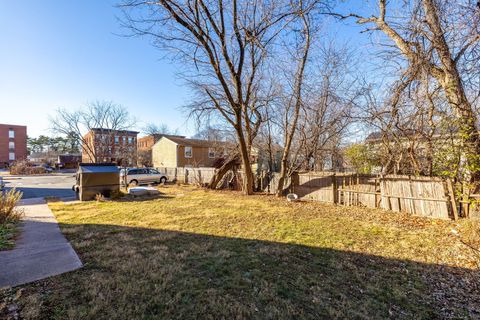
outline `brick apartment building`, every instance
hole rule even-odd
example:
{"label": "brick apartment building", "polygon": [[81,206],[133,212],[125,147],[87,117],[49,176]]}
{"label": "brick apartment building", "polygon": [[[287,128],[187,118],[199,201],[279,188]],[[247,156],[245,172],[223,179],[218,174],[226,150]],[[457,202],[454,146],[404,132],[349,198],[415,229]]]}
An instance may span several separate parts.
{"label": "brick apartment building", "polygon": [[134,131],[105,129],[99,128],[93,128],[83,137],[82,154],[82,162],[87,163],[98,163],[111,162],[120,165],[134,166],[137,162],[137,136],[138,132]]}
{"label": "brick apartment building", "polygon": [[152,148],[163,136],[172,137],[185,138],[185,136],[172,135],[162,134],[151,134],[144,137],[138,139],[137,145],[138,159],[138,165],[141,166],[149,167],[153,166],[152,159]]}
{"label": "brick apartment building", "polygon": [[4,124],[0,124],[0,167],[4,167],[8,166],[12,163],[19,160],[23,160],[27,158],[27,126]]}

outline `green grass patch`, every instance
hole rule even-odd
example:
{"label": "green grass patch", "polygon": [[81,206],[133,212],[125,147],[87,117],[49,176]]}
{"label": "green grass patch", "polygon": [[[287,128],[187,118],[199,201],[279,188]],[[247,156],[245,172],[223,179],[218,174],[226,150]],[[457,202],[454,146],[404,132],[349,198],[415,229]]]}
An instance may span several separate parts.
{"label": "green grass patch", "polygon": [[15,242],[14,240],[17,233],[16,223],[6,223],[4,224],[0,224],[0,251],[5,250],[12,249],[14,246]]}
{"label": "green grass patch", "polygon": [[475,317],[480,309],[479,285],[476,253],[462,242],[474,243],[477,223],[428,220],[363,208],[350,208],[310,202],[290,203],[274,197],[259,195],[247,197],[235,192],[219,192],[178,186],[160,187],[165,194],[162,198],[138,201],[92,202],[76,204],[50,203],[62,230],[84,262],[83,269],[3,292],[4,300],[18,305],[23,318],[120,319],[146,318],[183,319],[284,319],[353,318],[357,319]]}

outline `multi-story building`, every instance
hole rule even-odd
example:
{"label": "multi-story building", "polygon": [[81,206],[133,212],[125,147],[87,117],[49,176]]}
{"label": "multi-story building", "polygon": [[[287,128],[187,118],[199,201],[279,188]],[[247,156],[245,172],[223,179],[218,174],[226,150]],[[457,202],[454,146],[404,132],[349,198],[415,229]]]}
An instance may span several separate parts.
{"label": "multi-story building", "polygon": [[4,124],[0,124],[0,167],[8,166],[12,163],[19,160],[23,160],[27,158],[27,126]]}
{"label": "multi-story building", "polygon": [[137,162],[137,136],[138,132],[125,130],[115,130],[99,128],[93,128],[83,137],[82,146],[82,162],[87,163],[105,163],[103,162],[116,163],[119,165],[134,166]]}

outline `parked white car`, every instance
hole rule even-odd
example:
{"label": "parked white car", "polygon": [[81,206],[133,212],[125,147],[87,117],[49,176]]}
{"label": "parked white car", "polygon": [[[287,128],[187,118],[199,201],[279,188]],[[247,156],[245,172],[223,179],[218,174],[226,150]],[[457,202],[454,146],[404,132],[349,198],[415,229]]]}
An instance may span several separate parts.
{"label": "parked white car", "polygon": [[128,185],[132,185],[134,186],[143,184],[158,183],[164,183],[169,179],[165,175],[161,173],[154,169],[144,168],[130,168],[126,169],[127,173],[126,180],[125,177],[125,169],[121,169],[120,174],[120,180],[122,185],[126,181]]}

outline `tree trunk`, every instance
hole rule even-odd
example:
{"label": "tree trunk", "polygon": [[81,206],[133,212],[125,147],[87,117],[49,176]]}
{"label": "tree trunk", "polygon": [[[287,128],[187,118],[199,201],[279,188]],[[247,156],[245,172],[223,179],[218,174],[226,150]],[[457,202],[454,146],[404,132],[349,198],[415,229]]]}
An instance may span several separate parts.
{"label": "tree trunk", "polygon": [[294,112],[291,126],[289,129],[288,121],[285,121],[285,141],[281,164],[280,174],[277,187],[277,196],[282,196],[285,181],[288,169],[288,160],[293,139],[296,131],[302,103],[302,87],[304,80],[304,75],[310,48],[310,28],[307,18],[303,15],[301,15],[303,26],[303,30],[305,37],[305,42],[295,81],[295,88],[294,97],[295,101],[294,108]]}
{"label": "tree trunk", "polygon": [[282,156],[280,173],[277,188],[276,195],[279,197],[283,195],[284,188],[284,184],[287,176],[287,158]]}
{"label": "tree trunk", "polygon": [[235,155],[234,157],[228,160],[216,171],[211,180],[209,183],[208,188],[212,189],[216,189],[223,178],[230,170],[232,170],[237,163],[238,157],[238,155]]}
{"label": "tree trunk", "polygon": [[242,189],[244,194],[249,195],[253,194],[254,188],[254,181],[253,172],[251,167],[250,154],[250,150],[248,150],[247,144],[245,140],[241,126],[236,128],[236,130],[239,146],[239,150],[242,162],[244,176]]}
{"label": "tree trunk", "polygon": [[473,181],[480,181],[480,161],[479,157],[480,153],[480,141],[476,123],[477,119],[471,105],[467,99],[459,78],[460,77],[453,77],[453,80],[450,75],[446,75],[446,80],[440,83],[444,88],[447,99],[449,103],[457,114],[459,121],[459,129],[460,139],[461,139],[468,170],[470,176],[468,180]]}
{"label": "tree trunk", "polygon": [[432,0],[423,0],[426,21],[432,33],[432,43],[436,50],[441,64],[441,70],[444,72],[433,72],[433,76],[435,76],[444,90],[449,104],[456,113],[459,119],[460,131],[460,138],[462,141],[467,162],[467,169],[469,172],[471,181],[476,181],[480,180],[480,141],[477,128],[477,117],[470,103],[467,98],[457,66],[444,34],[438,13],[438,5]]}

